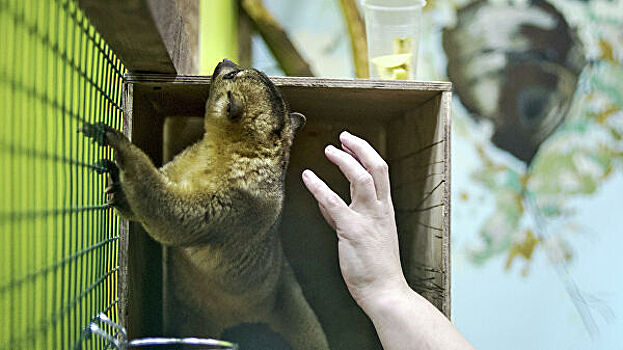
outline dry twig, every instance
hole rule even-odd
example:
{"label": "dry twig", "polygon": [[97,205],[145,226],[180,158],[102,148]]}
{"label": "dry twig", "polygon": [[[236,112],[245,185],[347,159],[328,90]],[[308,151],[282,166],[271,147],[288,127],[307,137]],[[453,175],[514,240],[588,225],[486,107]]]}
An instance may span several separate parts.
{"label": "dry twig", "polygon": [[243,10],[248,16],[266,43],[275,58],[286,75],[291,76],[314,76],[309,65],[300,54],[284,30],[274,18],[266,9],[261,0],[241,0],[241,6]]}
{"label": "dry twig", "polygon": [[342,9],[342,13],[347,26],[351,43],[351,47],[355,72],[355,76],[359,78],[369,78],[369,72],[365,26],[357,7],[356,0],[339,0]]}

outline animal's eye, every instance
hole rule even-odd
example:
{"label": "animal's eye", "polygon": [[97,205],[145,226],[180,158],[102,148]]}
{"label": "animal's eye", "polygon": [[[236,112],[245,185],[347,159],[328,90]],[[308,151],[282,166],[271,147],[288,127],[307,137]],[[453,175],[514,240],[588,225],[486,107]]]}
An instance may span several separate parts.
{"label": "animal's eye", "polygon": [[234,98],[233,94],[229,91],[228,90],[227,94],[229,102],[226,109],[228,119],[234,121],[239,119],[242,115],[243,111],[242,112],[242,107],[238,101]]}
{"label": "animal's eye", "polygon": [[233,71],[228,73],[223,76],[223,79],[232,79],[236,76],[238,72],[240,72],[239,70],[235,70]]}

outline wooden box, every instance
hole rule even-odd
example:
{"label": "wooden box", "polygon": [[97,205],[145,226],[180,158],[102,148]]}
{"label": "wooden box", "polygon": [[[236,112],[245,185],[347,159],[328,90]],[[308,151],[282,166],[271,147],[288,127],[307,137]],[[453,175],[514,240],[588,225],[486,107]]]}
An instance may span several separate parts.
{"label": "wooden box", "polygon": [[[349,185],[337,168],[324,158],[323,149],[329,143],[337,144],[339,132],[347,130],[368,140],[380,153],[390,166],[393,201],[395,206],[404,272],[411,286],[424,296],[449,317],[450,311],[450,265],[449,261],[450,199],[450,120],[451,84],[446,82],[344,80],[288,77],[272,79],[279,88],[293,111],[302,112],[307,118],[307,124],[295,139],[287,179],[287,188],[282,227],[282,239],[286,253],[295,271],[307,299],[320,319],[332,349],[381,349],[371,323],[350,297],[340,274],[337,258],[336,236],[320,215],[317,205],[302,184],[300,173],[306,168],[311,168],[345,199],[349,201]],[[127,76],[124,95],[125,131],[132,141],[144,150],[158,166],[202,135],[202,118],[210,84],[209,77],[136,74]],[[166,251],[147,236],[138,224],[125,222],[123,226],[121,251],[120,316],[131,337],[163,334],[163,314],[167,308]]]}

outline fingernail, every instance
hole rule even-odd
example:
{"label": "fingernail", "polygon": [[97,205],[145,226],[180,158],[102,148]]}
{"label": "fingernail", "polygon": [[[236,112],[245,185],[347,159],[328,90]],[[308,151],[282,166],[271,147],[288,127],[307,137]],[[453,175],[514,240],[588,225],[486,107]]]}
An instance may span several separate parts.
{"label": "fingernail", "polygon": [[327,145],[325,148],[325,152],[333,152],[335,148],[333,145]]}

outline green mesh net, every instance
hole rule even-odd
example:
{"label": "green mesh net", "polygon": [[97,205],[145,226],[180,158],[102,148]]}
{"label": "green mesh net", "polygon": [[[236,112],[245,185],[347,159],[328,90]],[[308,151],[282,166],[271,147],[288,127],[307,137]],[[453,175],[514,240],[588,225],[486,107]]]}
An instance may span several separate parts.
{"label": "green mesh net", "polygon": [[84,329],[99,312],[104,312],[116,321],[117,309],[118,249],[118,220],[108,205],[103,191],[106,186],[106,176],[98,173],[97,160],[112,158],[111,150],[93,144],[75,131],[85,122],[104,122],[117,128],[121,128],[123,115],[121,97],[123,66],[80,11],[74,0],[0,0],[0,308],[0,349],[40,349],[105,348],[104,340],[100,339],[78,342]]}

